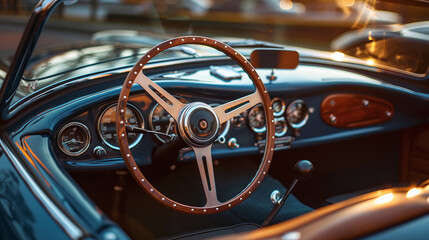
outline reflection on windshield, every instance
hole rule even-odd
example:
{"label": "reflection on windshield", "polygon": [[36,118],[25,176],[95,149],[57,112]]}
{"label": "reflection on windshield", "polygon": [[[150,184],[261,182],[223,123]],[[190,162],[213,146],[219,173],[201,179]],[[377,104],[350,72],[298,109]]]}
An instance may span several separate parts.
{"label": "reflection on windshield", "polygon": [[[322,50],[333,50],[357,57],[376,64],[381,62],[391,67],[413,72],[424,67],[415,66],[416,62],[407,62],[411,54],[390,52],[380,55],[370,50],[371,46],[376,49],[395,47],[395,40],[388,47],[383,40],[367,44],[363,42],[358,48],[336,49],[331,49],[331,42],[340,36],[354,29],[376,28],[389,29],[385,27],[421,20],[427,20],[429,13],[427,9],[416,7],[405,7],[400,4],[370,0],[245,0],[237,1],[215,0],[159,0],[155,1],[145,0],[90,0],[59,7],[50,19],[47,30],[39,43],[38,49],[54,46],[53,42],[63,45],[73,42],[111,43],[110,48],[120,44],[122,53],[112,52],[110,58],[114,59],[126,56],[136,56],[135,52],[128,54],[143,46],[147,49],[163,40],[180,35],[202,35],[217,38],[221,37],[237,41],[241,39],[252,39]],[[64,64],[53,64],[53,58],[49,56],[52,69],[42,69],[44,58],[37,57],[39,62],[33,65],[31,71],[27,71],[27,78],[39,78],[63,69],[71,69],[109,59],[108,51],[103,49],[90,53],[80,52],[79,58],[75,55],[77,51],[59,54],[57,58],[63,60]],[[68,31],[67,35],[59,34],[54,30],[54,26],[61,26],[61,33]],[[393,55],[401,61],[385,61],[384,59]],[[74,32],[79,32],[78,36],[67,39]],[[74,63],[68,56],[75,54]],[[95,46],[84,51],[96,50]]]}

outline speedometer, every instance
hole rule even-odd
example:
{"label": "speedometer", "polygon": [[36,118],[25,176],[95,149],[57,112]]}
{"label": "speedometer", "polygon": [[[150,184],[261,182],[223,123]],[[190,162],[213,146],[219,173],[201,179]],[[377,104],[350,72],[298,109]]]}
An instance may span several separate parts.
{"label": "speedometer", "polygon": [[[98,131],[99,135],[104,143],[112,149],[119,150],[119,148],[116,130],[116,108],[117,104],[113,104],[105,109],[100,116],[98,123]],[[144,124],[143,119],[140,113],[137,108],[129,104],[128,103],[126,110],[126,124],[131,126],[144,128]],[[130,148],[136,146],[141,139],[143,135],[141,134],[127,132],[127,138]]]}
{"label": "speedometer", "polygon": [[[166,134],[170,134],[172,133],[177,134],[176,131],[176,122],[171,116],[161,105],[157,104],[156,104],[149,114],[149,126],[151,130],[164,133]],[[155,135],[160,142],[165,143],[169,138],[170,137],[159,135]],[[187,103],[188,102],[184,99],[176,96],[176,97],[179,101],[183,103]],[[166,100],[167,103],[170,104],[170,101]]]}

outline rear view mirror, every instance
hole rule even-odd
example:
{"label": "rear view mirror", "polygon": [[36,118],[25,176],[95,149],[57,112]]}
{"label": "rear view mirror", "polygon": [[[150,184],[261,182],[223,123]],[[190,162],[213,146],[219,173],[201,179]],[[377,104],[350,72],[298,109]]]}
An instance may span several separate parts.
{"label": "rear view mirror", "polygon": [[255,49],[250,55],[252,67],[259,68],[282,69],[294,69],[298,66],[299,60],[299,55],[297,51],[282,50],[276,49]]}

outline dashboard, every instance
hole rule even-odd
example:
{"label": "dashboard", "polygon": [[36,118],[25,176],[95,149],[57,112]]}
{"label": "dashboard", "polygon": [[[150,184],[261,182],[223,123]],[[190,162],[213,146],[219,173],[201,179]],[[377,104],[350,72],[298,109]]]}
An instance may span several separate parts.
{"label": "dashboard", "polygon": [[[402,129],[422,123],[425,118],[422,109],[426,107],[421,104],[428,94],[411,91],[365,75],[344,70],[312,65],[300,65],[296,70],[276,70],[276,80],[270,80],[271,69],[257,69],[269,92],[275,119],[275,150],[278,151],[333,142],[357,137]],[[118,146],[115,125],[117,97],[125,74],[111,74],[112,82],[110,87],[87,94],[66,103],[52,111],[45,111],[40,117],[52,117],[52,155],[68,169],[110,169],[125,168]],[[199,101],[214,106],[230,101],[253,91],[253,86],[245,73],[236,66],[235,70],[243,77],[232,80],[224,80],[210,74],[210,66],[152,73],[148,70],[147,76],[185,103]],[[221,132],[213,146],[212,154],[214,159],[229,157],[261,154],[265,143],[265,118],[261,106],[257,105],[222,125]],[[177,134],[175,121],[138,85],[133,85],[126,112],[128,125],[139,127],[168,134],[172,133]],[[151,157],[154,149],[168,141],[168,137],[160,135],[133,133],[128,132],[128,140],[137,163],[142,166],[149,165],[155,160]],[[185,161],[195,159],[193,149],[185,147],[180,151],[177,161]],[[414,103],[419,107],[412,109],[407,106]],[[217,63],[218,66],[230,66]],[[60,113],[61,117],[54,115]]]}
{"label": "dashboard", "polygon": [[[116,132],[116,103],[110,103],[84,112],[66,122],[59,130],[56,136],[56,144],[62,156],[72,159],[81,160],[100,159],[112,157],[119,157],[119,147]],[[214,149],[234,150],[239,148],[256,146],[261,152],[263,148],[266,128],[265,123],[265,118],[262,105],[257,105],[222,124]],[[304,100],[298,99],[286,102],[281,98],[273,98],[272,103],[275,119],[276,150],[289,148],[294,136],[299,135],[299,131],[306,125],[310,114],[314,112],[314,108],[309,108]],[[167,135],[173,133],[177,135],[175,120],[157,103],[152,101],[146,94],[141,93],[131,97],[126,109],[127,125],[144,128],[154,131],[161,132]],[[147,146],[149,142],[156,145],[164,144],[169,141],[169,136],[153,134],[155,135],[128,132],[127,137],[131,149],[141,146]],[[181,160],[189,159],[188,154],[193,153],[192,149],[185,148],[181,153]],[[185,103],[189,102],[187,98],[193,101],[193,98],[184,96],[175,96]],[[215,107],[221,103],[212,102],[208,104]],[[245,136],[253,141],[244,140]]]}

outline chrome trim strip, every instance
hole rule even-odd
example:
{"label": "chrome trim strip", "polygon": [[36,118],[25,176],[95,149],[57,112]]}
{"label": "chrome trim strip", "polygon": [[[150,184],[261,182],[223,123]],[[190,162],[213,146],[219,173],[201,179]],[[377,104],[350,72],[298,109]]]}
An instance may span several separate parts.
{"label": "chrome trim strip", "polygon": [[43,191],[31,177],[29,173],[25,169],[20,162],[15,156],[0,138],[0,146],[3,150],[6,155],[11,161],[14,166],[35,196],[45,208],[49,213],[72,239],[79,239],[83,237],[83,233],[81,229],[77,226],[59,209]]}

